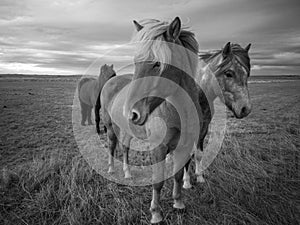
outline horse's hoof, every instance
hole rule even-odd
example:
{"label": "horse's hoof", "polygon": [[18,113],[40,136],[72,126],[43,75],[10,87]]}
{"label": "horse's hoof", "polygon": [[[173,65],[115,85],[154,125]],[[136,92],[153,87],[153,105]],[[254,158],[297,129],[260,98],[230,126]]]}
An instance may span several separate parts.
{"label": "horse's hoof", "polygon": [[184,209],[185,207],[184,203],[180,200],[175,200],[173,206],[173,208],[178,209]]}
{"label": "horse's hoof", "polygon": [[125,179],[131,179],[132,177],[133,176],[129,173],[131,172],[125,172]]}
{"label": "horse's hoof", "polygon": [[197,176],[197,182],[200,183],[205,183],[205,180],[202,175],[198,175],[200,176]]}
{"label": "horse's hoof", "polygon": [[129,175],[125,175],[125,179],[131,179],[132,177],[132,175],[130,173]]}
{"label": "horse's hoof", "polygon": [[191,186],[190,182],[184,182],[183,187],[184,189],[188,189],[192,188],[192,184]]}
{"label": "horse's hoof", "polygon": [[172,161],[172,155],[169,153],[166,157],[166,163],[171,163]]}
{"label": "horse's hoof", "polygon": [[153,224],[160,223],[163,219],[161,213],[157,212],[153,212],[152,215],[151,222],[150,220],[151,224]]}
{"label": "horse's hoof", "polygon": [[93,123],[91,122],[89,122],[88,125],[93,125]]}
{"label": "horse's hoof", "polygon": [[111,167],[109,167],[108,172],[109,173],[111,174],[115,172],[113,168]]}
{"label": "horse's hoof", "polygon": [[82,126],[85,126],[85,123],[81,123]]}

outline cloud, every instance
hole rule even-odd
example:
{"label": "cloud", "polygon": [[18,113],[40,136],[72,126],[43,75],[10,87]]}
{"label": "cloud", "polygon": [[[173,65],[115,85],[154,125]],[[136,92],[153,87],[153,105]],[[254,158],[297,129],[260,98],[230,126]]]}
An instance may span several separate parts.
{"label": "cloud", "polygon": [[[58,73],[81,73],[100,56],[99,63],[118,63],[122,66],[129,61],[133,54],[132,49],[122,46],[130,41],[134,28],[131,20],[147,18],[172,19],[176,16],[180,16],[183,22],[187,23],[196,34],[201,49],[220,49],[228,41],[235,42],[245,46],[249,43],[253,43],[250,52],[253,68],[253,74],[276,73],[299,73],[300,33],[299,15],[300,5],[297,0],[284,1],[280,0],[220,0],[216,1],[204,0],[149,0],[145,1],[133,0],[122,1],[114,0],[76,0],[72,1],[62,0],[49,1],[43,0],[26,0],[22,1],[10,0],[1,0],[0,5],[0,60],[1,66],[0,73],[15,73],[14,66],[16,71],[30,73],[45,73],[49,71],[54,71]],[[102,56],[110,52],[106,57]]]}
{"label": "cloud", "polygon": [[12,20],[19,17],[24,16],[25,14],[24,10],[26,7],[25,1],[9,0],[1,0],[0,5],[0,21],[5,20]]}

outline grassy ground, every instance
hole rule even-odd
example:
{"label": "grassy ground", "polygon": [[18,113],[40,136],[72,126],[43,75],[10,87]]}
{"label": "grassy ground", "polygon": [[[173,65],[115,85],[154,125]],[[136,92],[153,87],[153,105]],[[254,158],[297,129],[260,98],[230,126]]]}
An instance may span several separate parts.
{"label": "grassy ground", "polygon": [[[79,152],[72,130],[72,103],[77,80],[73,78],[53,79],[32,79],[0,80],[0,119],[1,136],[0,149],[0,167],[2,171],[0,183],[0,224],[148,224],[150,216],[148,209],[151,201],[151,186],[137,187],[121,185],[108,181],[90,168]],[[253,104],[253,112],[247,119],[235,120],[229,114],[228,127],[221,151],[209,169],[205,184],[196,184],[194,175],[192,179],[193,189],[183,191],[186,208],[182,213],[172,209],[172,180],[167,180],[162,193],[162,206],[164,210],[165,224],[299,224],[300,197],[299,166],[300,128],[299,124],[300,106],[299,81],[293,82],[269,83],[251,83],[250,88]]]}

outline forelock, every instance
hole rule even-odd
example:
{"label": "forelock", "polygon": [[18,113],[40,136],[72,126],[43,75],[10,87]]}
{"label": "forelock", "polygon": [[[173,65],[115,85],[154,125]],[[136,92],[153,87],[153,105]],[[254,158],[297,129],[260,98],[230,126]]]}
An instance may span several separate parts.
{"label": "forelock", "polygon": [[135,61],[140,61],[161,62],[161,68],[160,66],[161,73],[167,65],[171,63],[171,51],[166,41],[165,40],[163,35],[166,31],[168,27],[169,23],[151,19],[152,20],[145,20],[141,21],[141,25],[145,27],[138,32],[137,32],[131,41],[137,43],[137,46],[135,56]]}
{"label": "forelock", "polygon": [[[132,42],[137,42],[137,46],[136,50],[135,59],[137,61],[161,62],[160,73],[164,70],[168,64],[171,64],[171,59],[172,53],[167,41],[166,41],[164,36],[169,26],[170,22],[156,20],[154,19],[141,20],[140,23],[143,27],[140,31],[138,31],[132,39]],[[182,26],[179,38],[181,45],[186,48],[197,54],[198,50],[198,43],[195,38],[193,33],[184,29],[188,28],[186,26]],[[194,64],[193,67],[197,67]]]}
{"label": "forelock", "polygon": [[[246,70],[248,74],[250,73],[250,69],[251,67],[250,63],[250,59],[247,51],[242,48],[239,44],[232,44],[231,47],[231,53],[227,56],[224,59],[218,66],[217,64],[217,68],[219,71],[223,71],[231,67],[232,65],[235,61]],[[203,60],[207,63],[214,65],[213,63],[214,63],[217,56],[222,57],[222,50],[218,50],[216,53],[216,51],[212,52],[207,52],[199,54],[199,58]]]}

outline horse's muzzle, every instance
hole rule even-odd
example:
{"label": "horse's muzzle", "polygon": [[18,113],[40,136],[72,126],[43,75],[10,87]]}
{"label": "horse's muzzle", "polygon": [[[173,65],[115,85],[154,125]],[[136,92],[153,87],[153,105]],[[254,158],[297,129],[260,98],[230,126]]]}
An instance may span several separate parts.
{"label": "horse's muzzle", "polygon": [[239,110],[234,110],[235,117],[239,119],[241,119],[249,115],[251,111],[251,107],[252,109],[251,105],[244,105],[246,106],[242,106]]}
{"label": "horse's muzzle", "polygon": [[133,108],[129,114],[129,118],[128,118],[133,124],[141,126],[144,125],[145,121],[146,123],[147,115],[142,116],[140,112],[137,110]]}

